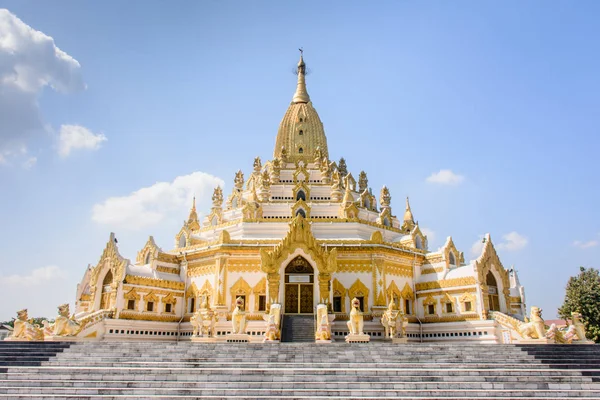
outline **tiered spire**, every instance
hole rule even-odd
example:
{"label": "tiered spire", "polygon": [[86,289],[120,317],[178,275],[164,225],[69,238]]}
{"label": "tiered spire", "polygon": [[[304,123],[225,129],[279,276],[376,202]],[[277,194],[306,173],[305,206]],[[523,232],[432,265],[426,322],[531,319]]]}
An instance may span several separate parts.
{"label": "tiered spire", "polygon": [[196,202],[195,197],[194,195],[192,206],[187,222],[188,227],[192,230],[196,230],[200,228],[200,226],[196,209]]}
{"label": "tiered spire", "polygon": [[293,98],[292,103],[308,103],[310,100],[310,98],[307,91],[305,79],[306,71],[306,66],[303,59],[303,51],[300,47],[300,59],[297,66],[297,71],[298,79],[297,88]]}
{"label": "tiered spire", "polygon": [[407,195],[406,202],[406,209],[404,215],[404,219],[403,217],[404,222],[407,222],[414,223],[414,220],[412,212],[410,206],[409,202],[409,198]]}

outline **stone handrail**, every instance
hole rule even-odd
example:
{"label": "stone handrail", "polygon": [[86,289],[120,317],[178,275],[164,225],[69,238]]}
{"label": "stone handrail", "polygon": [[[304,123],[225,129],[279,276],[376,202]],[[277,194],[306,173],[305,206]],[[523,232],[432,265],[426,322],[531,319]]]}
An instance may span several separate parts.
{"label": "stone handrail", "polygon": [[519,327],[523,322],[515,318],[503,313],[494,310],[492,318],[496,321],[501,325],[506,328],[511,329],[519,333]]}
{"label": "stone handrail", "polygon": [[77,321],[85,329],[89,328],[104,320],[108,318],[112,318],[115,310],[100,310],[89,314]]}

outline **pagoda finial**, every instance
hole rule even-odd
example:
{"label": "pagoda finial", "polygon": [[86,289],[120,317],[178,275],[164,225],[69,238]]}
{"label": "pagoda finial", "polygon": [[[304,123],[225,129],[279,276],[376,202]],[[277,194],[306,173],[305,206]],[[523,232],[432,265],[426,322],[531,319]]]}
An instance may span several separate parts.
{"label": "pagoda finial", "polygon": [[195,196],[193,197],[192,206],[186,224],[191,230],[196,230],[200,228],[198,217],[196,210],[196,203]]}
{"label": "pagoda finial", "polygon": [[300,59],[297,66],[297,71],[298,79],[297,88],[293,98],[292,103],[307,103],[311,100],[307,92],[305,79],[306,71],[306,66],[303,59],[303,48],[299,48],[300,54]]}
{"label": "pagoda finial", "polygon": [[406,222],[414,222],[414,220],[410,206],[409,202],[409,198],[407,195],[406,200],[406,208],[403,220]]}

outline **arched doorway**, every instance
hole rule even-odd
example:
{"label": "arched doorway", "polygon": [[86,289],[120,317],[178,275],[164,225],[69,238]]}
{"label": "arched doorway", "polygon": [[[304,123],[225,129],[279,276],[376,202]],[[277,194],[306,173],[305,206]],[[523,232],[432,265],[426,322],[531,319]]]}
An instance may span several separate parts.
{"label": "arched doorway", "polygon": [[308,261],[300,256],[296,256],[288,265],[285,270],[285,314],[314,314],[313,296],[314,282],[314,270]]}
{"label": "arched doorway", "polygon": [[109,270],[105,276],[102,285],[101,300],[100,305],[100,309],[108,309],[110,305],[110,298],[112,290],[111,286],[113,279],[113,273]]}
{"label": "arched doorway", "polygon": [[489,311],[500,311],[500,307],[498,291],[497,282],[494,276],[490,270],[486,277],[486,284],[488,287]]}

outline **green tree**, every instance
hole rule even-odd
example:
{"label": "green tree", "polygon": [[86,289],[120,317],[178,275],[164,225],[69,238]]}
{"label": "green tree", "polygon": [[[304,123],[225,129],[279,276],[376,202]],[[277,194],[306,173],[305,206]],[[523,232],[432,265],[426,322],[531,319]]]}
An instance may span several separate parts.
{"label": "green tree", "polygon": [[[41,328],[43,325],[43,321],[45,320],[49,322],[50,323],[54,323],[54,319],[45,318],[41,317],[37,317],[33,318],[30,318],[29,321],[40,326]],[[12,320],[8,321],[0,322],[0,326],[5,325],[9,326],[13,328],[14,328],[15,317]]]}
{"label": "green tree", "polygon": [[600,343],[600,275],[599,271],[593,268],[588,268],[580,267],[580,273],[576,276],[570,278],[567,284],[565,297],[563,305],[558,310],[560,317],[564,319],[570,319],[572,312],[580,312],[585,326],[587,338],[597,343]]}

